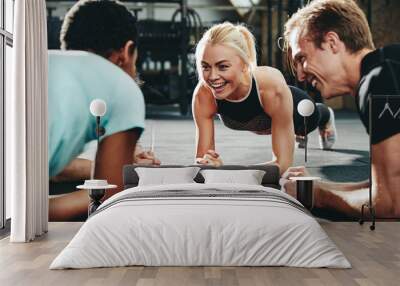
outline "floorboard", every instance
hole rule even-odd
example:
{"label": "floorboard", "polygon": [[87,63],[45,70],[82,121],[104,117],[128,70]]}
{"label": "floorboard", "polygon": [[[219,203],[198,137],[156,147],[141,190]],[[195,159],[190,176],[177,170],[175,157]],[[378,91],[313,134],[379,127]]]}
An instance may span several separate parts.
{"label": "floorboard", "polygon": [[68,286],[77,285],[125,285],[148,286],[169,286],[192,285],[196,286],[223,285],[231,286],[298,285],[310,286],[319,285],[356,285],[397,286],[400,269],[400,222],[378,222],[376,231],[370,231],[368,222],[363,227],[353,222],[338,222],[320,221],[321,225],[353,265],[353,269],[315,269],[280,267],[132,267],[107,268],[79,270],[48,270],[49,265],[56,256],[67,244],[83,223],[76,222],[62,223],[50,223],[48,233],[31,243],[10,243],[8,238],[0,239],[0,285],[4,286],[31,285],[64,285]]}

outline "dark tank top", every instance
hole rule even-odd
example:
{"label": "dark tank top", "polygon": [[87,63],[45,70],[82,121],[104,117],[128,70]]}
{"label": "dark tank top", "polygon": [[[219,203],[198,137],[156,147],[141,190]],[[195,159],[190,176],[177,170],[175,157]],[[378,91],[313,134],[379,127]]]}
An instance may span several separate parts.
{"label": "dark tank top", "polygon": [[260,133],[271,133],[271,118],[265,112],[261,104],[257,86],[254,76],[252,79],[252,83],[250,92],[246,98],[238,101],[216,100],[217,108],[217,113],[225,126],[232,129],[250,131]]}

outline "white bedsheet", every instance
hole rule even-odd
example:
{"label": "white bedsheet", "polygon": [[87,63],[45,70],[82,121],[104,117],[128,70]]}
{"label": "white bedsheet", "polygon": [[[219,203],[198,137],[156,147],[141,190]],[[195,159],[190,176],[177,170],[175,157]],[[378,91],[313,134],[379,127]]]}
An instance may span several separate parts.
{"label": "white bedsheet", "polygon": [[275,189],[251,185],[201,184],[182,184],[176,185],[136,187],[126,190],[112,197],[102,204],[103,210],[88,219],[72,240],[51,264],[50,269],[104,267],[135,265],[156,266],[211,266],[280,266],[350,268],[350,264],[313,217],[293,206],[278,201],[255,198],[211,197],[154,198],[148,199],[128,200],[113,204],[116,200],[133,192],[180,190],[192,190],[204,191],[208,189],[221,190],[261,190],[287,199],[300,204],[296,200]]}

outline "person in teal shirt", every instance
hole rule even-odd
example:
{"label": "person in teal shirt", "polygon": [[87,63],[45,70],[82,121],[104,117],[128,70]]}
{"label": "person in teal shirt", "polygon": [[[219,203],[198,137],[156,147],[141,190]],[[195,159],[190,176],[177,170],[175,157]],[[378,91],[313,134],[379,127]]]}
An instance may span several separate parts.
{"label": "person in teal shirt", "polygon": [[[76,3],[66,14],[61,30],[60,38],[62,51],[49,51],[49,171],[50,177],[56,176],[82,151],[86,143],[96,138],[96,121],[89,111],[90,102],[98,97],[107,103],[107,111],[101,122],[106,131],[97,151],[94,177],[101,179],[105,179],[111,184],[116,184],[119,188],[107,193],[106,198],[122,190],[122,169],[124,164],[131,164],[136,144],[144,128],[145,112],[143,95],[134,80],[136,76],[137,42],[136,18],[120,2],[84,0]],[[76,191],[66,195],[50,199],[49,208],[49,220],[70,220],[86,214],[89,200],[86,191]]]}
{"label": "person in teal shirt", "polygon": [[141,90],[128,74],[109,61],[93,53],[82,51],[49,51],[49,95],[48,99],[49,113],[49,176],[53,177],[61,172],[70,161],[81,153],[86,142],[96,139],[96,121],[94,116],[90,113],[89,108],[91,101],[97,98],[104,100],[107,106],[107,111],[101,119],[101,123],[106,132],[102,139],[119,132],[134,129],[139,136],[144,128],[145,109],[143,96]]}

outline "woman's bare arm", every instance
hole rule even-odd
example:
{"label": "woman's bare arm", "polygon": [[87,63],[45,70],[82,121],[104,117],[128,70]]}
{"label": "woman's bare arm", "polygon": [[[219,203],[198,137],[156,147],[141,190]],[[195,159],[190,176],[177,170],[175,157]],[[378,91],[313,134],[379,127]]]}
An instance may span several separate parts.
{"label": "woman's bare arm", "polygon": [[199,83],[196,88],[193,95],[192,107],[192,111],[194,119],[196,130],[196,158],[201,158],[210,150],[215,150],[214,125],[214,117],[217,111],[215,101],[210,91],[200,83]]}
{"label": "woman's bare arm", "polygon": [[271,118],[272,124],[271,128],[273,156],[275,157],[273,162],[274,162],[279,166],[281,174],[292,165],[294,149],[294,138],[293,111],[293,102],[290,90],[281,72],[275,69],[267,67],[260,67],[256,75],[259,83],[260,93],[264,108],[264,110]]}

